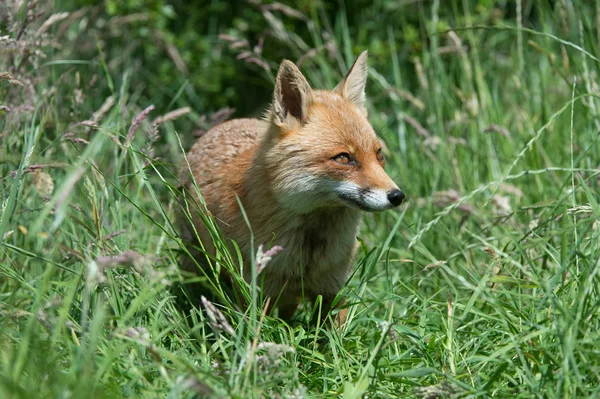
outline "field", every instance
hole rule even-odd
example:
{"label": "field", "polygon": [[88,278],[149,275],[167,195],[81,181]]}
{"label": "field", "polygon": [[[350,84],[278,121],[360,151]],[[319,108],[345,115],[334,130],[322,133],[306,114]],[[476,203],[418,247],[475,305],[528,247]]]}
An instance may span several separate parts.
{"label": "field", "polygon": [[[230,397],[326,398],[596,397],[600,391],[600,209],[598,202],[600,187],[600,1],[399,1],[201,2],[142,0],[93,2],[81,0],[27,1],[9,0],[0,4],[0,398]],[[361,50],[369,50],[368,110],[370,122],[386,143],[387,170],[409,198],[399,210],[364,216],[354,274],[340,295],[347,301],[349,320],[340,330],[307,323],[318,307],[305,306],[291,325],[263,313],[264,303],[252,284],[247,291],[254,305],[242,313],[227,305],[228,297],[187,311],[176,295],[180,283],[197,279],[178,270],[180,255],[187,250],[174,225],[178,194],[176,171],[196,136],[227,117],[260,116],[269,102],[279,61],[286,57],[297,63],[315,88],[333,88]],[[238,253],[222,255],[222,266],[239,270]]]}

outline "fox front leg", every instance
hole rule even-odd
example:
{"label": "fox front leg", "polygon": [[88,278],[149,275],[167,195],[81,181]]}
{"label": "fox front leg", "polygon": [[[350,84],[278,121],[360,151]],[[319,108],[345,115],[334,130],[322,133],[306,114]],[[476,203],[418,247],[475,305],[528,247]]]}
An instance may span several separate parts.
{"label": "fox front leg", "polygon": [[[321,308],[321,313],[317,312],[313,317],[312,323],[315,324],[318,322],[320,313],[320,319],[324,320],[330,312],[334,309],[333,304],[337,294],[326,294],[322,295]],[[341,298],[335,303],[335,308],[340,310],[333,316],[333,327],[338,328],[345,324],[347,315],[347,308],[343,307],[346,301]]]}
{"label": "fox front leg", "polygon": [[297,302],[293,302],[282,305],[278,307],[278,317],[288,323],[290,323],[299,305],[299,301],[295,301]]}

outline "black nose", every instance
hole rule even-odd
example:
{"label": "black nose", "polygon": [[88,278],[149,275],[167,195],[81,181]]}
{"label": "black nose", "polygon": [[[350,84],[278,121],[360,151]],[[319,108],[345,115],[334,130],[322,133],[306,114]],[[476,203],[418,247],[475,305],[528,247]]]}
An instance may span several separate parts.
{"label": "black nose", "polygon": [[397,206],[401,204],[405,198],[405,194],[401,191],[399,189],[395,189],[387,192],[387,197],[389,201],[392,205]]}

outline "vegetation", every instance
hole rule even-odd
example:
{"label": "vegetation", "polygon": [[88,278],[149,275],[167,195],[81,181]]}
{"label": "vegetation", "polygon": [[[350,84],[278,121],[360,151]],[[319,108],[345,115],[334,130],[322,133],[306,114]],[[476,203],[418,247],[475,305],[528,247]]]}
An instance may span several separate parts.
{"label": "vegetation", "polygon": [[[0,392],[2,398],[57,397],[370,397],[594,397],[600,389],[600,276],[599,137],[600,1],[549,1],[537,0],[391,1],[205,2],[138,0],[96,2],[81,0],[28,1],[6,0],[0,6]],[[228,116],[259,115],[270,100],[275,70],[284,56],[298,63],[314,87],[333,87],[362,49],[369,49],[369,118],[387,145],[387,169],[410,199],[399,211],[365,216],[355,273],[341,294],[348,302],[349,322],[337,331],[305,323],[317,309],[307,306],[292,326],[263,314],[264,302],[250,286],[255,305],[243,313],[207,300],[188,314],[176,299],[177,284],[194,279],[178,270],[179,255],[186,250],[172,222],[178,207],[176,169],[196,135]],[[222,267],[239,268],[238,254],[222,254]]]}

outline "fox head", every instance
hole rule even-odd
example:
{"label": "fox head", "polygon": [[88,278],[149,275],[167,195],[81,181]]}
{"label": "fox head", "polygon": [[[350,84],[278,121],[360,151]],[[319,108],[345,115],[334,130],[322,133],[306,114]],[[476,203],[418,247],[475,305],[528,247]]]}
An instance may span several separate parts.
{"label": "fox head", "polygon": [[264,146],[263,160],[275,198],[290,211],[305,213],[319,208],[344,206],[372,212],[386,210],[400,205],[405,196],[384,170],[383,142],[378,138],[368,121],[365,105],[365,86],[367,78],[367,53],[365,50],[356,60],[347,74],[333,91],[313,90],[295,64],[287,60],[282,61],[277,75],[273,102],[267,117],[271,127]]}

